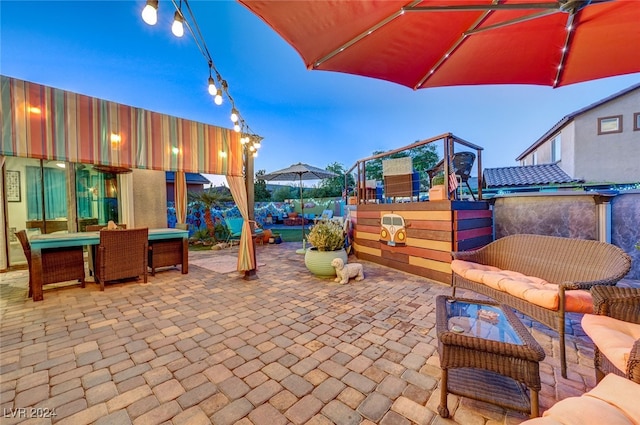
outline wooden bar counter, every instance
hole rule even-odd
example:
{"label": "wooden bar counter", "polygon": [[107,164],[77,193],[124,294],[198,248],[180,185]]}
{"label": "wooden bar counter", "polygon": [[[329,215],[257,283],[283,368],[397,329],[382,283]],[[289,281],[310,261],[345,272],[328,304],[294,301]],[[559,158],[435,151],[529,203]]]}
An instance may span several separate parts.
{"label": "wooden bar counter", "polygon": [[[474,249],[485,245],[493,240],[492,221],[492,212],[487,201],[442,201],[378,204],[360,204],[356,206],[349,206],[353,236],[353,248],[358,258],[424,277],[447,284],[451,284],[451,251],[457,251]],[[384,226],[388,232],[391,226],[382,223],[395,221],[391,232],[399,232],[397,222],[404,225],[405,237],[401,242],[386,242],[380,233]]]}

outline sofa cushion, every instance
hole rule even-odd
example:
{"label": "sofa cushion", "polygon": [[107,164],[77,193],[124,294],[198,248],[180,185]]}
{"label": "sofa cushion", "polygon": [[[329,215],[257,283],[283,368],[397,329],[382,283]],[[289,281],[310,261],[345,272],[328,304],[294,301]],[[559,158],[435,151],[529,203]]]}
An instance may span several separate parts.
{"label": "sofa cushion", "polygon": [[[483,284],[496,290],[502,291],[536,305],[552,310],[559,310],[559,298],[558,285],[533,276],[528,276],[518,272],[500,269],[492,266],[461,260],[453,260],[451,264],[452,271],[466,279]],[[565,310],[570,312],[589,313],[593,311],[592,297],[589,291],[577,290],[565,291]]]}
{"label": "sofa cushion", "polygon": [[595,388],[580,397],[572,397],[561,400],[544,413],[542,417],[525,421],[520,425],[599,425],[603,424],[612,425],[637,425],[640,417],[640,405],[638,401],[640,397],[640,385],[634,382],[613,374],[608,374]]}
{"label": "sofa cushion", "polygon": [[627,368],[628,357],[634,344],[640,337],[640,324],[630,323],[606,316],[590,314],[585,314],[582,319],[581,323],[584,331],[607,359],[624,374]]}

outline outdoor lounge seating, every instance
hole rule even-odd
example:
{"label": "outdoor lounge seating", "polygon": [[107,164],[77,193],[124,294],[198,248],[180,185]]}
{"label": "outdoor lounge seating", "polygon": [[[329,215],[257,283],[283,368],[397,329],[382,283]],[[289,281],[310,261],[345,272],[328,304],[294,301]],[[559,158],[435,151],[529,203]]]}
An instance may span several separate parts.
{"label": "outdoor lounge seating", "polygon": [[631,258],[623,251],[614,245],[596,241],[537,235],[520,234],[504,237],[474,251],[452,253],[454,259],[451,264],[453,295],[458,287],[471,290],[489,297],[514,308],[558,332],[560,341],[560,359],[562,375],[566,378],[565,327],[565,312],[590,313],[594,310],[590,290],[594,285],[615,285],[631,268]]}
{"label": "outdoor lounge seating", "polygon": [[640,417],[640,384],[628,380],[614,374],[609,374],[593,389],[579,397],[570,397],[562,400],[543,413],[542,417],[525,421],[520,425],[637,425]]}
{"label": "outdoor lounge seating", "polygon": [[[224,219],[229,233],[226,242],[231,244],[235,241],[239,241],[241,237],[243,224],[244,224],[244,219],[240,217],[238,218],[226,218]],[[253,232],[252,236],[263,235],[263,229],[259,228],[255,228]]]}
{"label": "outdoor lounge seating", "polygon": [[96,252],[94,272],[96,281],[100,284],[101,291],[104,291],[105,282],[142,276],[145,283],[147,282],[148,240],[148,228],[139,228],[137,229],[109,230],[100,230],[100,242],[97,248]]}
{"label": "outdoor lounge seating", "polygon": [[[81,247],[72,247],[48,249],[42,255],[42,281],[43,285],[68,281],[79,281],[82,287],[85,288],[85,274],[83,248]],[[29,285],[28,296],[32,297],[33,292],[32,275],[32,262],[31,247],[25,230],[16,232],[16,236],[21,243],[29,268]]]}
{"label": "outdoor lounge seating", "polygon": [[[469,185],[468,181],[470,177],[472,168],[475,161],[476,155],[472,152],[463,151],[465,152],[458,152],[454,153],[451,160],[454,173],[455,173],[462,183],[466,184],[466,185],[474,200],[476,200],[475,196]],[[444,171],[444,159],[443,159],[430,169],[426,171],[429,177],[430,183],[436,175]]]}
{"label": "outdoor lounge seating", "polygon": [[594,356],[594,364],[596,371],[596,380],[600,382],[607,373],[613,373],[624,377],[640,384],[640,288],[602,287],[598,286],[591,289],[594,302],[594,314],[586,314],[583,318],[581,323],[584,331],[591,339],[595,345]]}

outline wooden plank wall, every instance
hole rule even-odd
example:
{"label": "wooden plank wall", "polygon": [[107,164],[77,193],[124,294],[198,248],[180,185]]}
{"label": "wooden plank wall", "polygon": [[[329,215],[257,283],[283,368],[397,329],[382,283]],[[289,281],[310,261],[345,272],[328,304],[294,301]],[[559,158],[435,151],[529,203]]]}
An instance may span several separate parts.
{"label": "wooden plank wall", "polygon": [[[451,283],[451,251],[466,250],[478,248],[492,241],[492,213],[487,202],[455,201],[434,201],[428,202],[382,204],[360,204],[350,212],[353,231],[353,247],[357,257],[369,261],[421,276],[447,284]],[[405,246],[390,246],[379,240],[381,216],[389,213],[399,214],[404,218],[407,235],[407,241]]]}

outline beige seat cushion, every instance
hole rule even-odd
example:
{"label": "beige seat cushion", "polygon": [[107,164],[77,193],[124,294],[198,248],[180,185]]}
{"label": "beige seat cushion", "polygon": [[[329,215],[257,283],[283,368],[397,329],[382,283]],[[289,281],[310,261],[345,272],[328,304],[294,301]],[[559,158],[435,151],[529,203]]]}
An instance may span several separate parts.
{"label": "beige seat cushion", "polygon": [[[462,260],[452,260],[451,267],[453,271],[466,279],[483,284],[496,290],[502,291],[536,305],[552,310],[559,310],[559,298],[558,285],[537,277],[528,276],[518,272],[500,269],[495,267]],[[593,312],[593,303],[590,291],[572,290],[565,292],[565,310],[570,312],[589,313]]]}
{"label": "beige seat cushion", "polygon": [[606,358],[617,368],[624,374],[626,371],[629,354],[634,344],[640,337],[640,325],[619,320],[606,316],[590,314],[585,314],[582,319],[582,328]]}
{"label": "beige seat cushion", "polygon": [[614,374],[608,374],[595,388],[580,397],[572,397],[561,400],[544,413],[542,418],[530,419],[520,425],[636,425],[640,423],[640,385]]}

